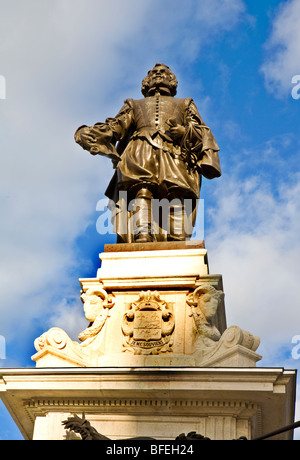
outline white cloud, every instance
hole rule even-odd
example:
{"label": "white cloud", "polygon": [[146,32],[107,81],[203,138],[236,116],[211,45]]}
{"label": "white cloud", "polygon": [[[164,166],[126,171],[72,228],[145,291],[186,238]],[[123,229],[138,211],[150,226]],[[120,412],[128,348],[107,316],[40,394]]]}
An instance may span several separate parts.
{"label": "white cloud", "polygon": [[274,191],[257,176],[246,181],[240,179],[226,176],[218,184],[216,192],[217,207],[211,212],[212,226],[207,241],[211,273],[221,273],[223,277],[228,325],[235,324],[261,337],[260,351],[265,359],[264,363],[280,365],[280,349],[289,346],[293,335],[300,334],[299,323],[299,302],[298,281],[300,250],[299,238],[300,230],[300,206],[298,198],[300,191],[300,175],[288,184],[280,186]]}
{"label": "white cloud", "polygon": [[[0,74],[5,77],[7,85],[7,99],[1,101],[0,124],[1,177],[0,190],[1,228],[0,232],[2,297],[0,333],[8,337],[16,334],[15,321],[16,316],[30,335],[30,320],[56,310],[53,298],[65,298],[75,295],[74,288],[68,286],[71,268],[78,263],[72,246],[76,237],[89,225],[98,200],[102,197],[112,171],[109,160],[91,157],[74,143],[73,136],[75,129],[82,123],[90,124],[115,114],[126,97],[140,95],[140,83],[146,72],[154,63],[171,55],[173,64],[186,53],[185,61],[194,59],[205,42],[221,32],[230,30],[239,20],[243,10],[243,2],[239,0],[224,0],[217,16],[210,2],[204,1],[200,10],[198,1],[144,1],[65,0],[14,0],[7,2],[0,0]],[[189,46],[195,42],[196,46],[192,53]]]}
{"label": "white cloud", "polygon": [[266,57],[261,69],[264,75],[266,86],[269,91],[277,96],[282,97],[292,92],[292,79],[294,75],[299,75],[300,71],[299,63],[300,61],[300,30],[299,26],[300,20],[300,4],[298,0],[290,0],[282,2],[273,20],[272,31],[266,45],[267,53]]}
{"label": "white cloud", "polygon": [[79,99],[83,100],[81,82],[89,78],[89,67],[93,75],[100,62],[106,63],[106,72],[100,72],[98,94],[105,94],[110,82],[109,68],[118,71],[119,54],[116,41],[131,35],[133,22],[132,9],[135,5],[135,18],[143,17],[147,3],[129,1],[125,4],[115,0],[103,3],[92,0],[88,2],[47,0],[43,2],[29,0],[22,1],[2,2],[0,24],[2,39],[0,43],[1,71],[7,80],[7,99],[1,102],[1,175],[0,196],[1,218],[1,265],[0,269],[2,290],[0,333],[9,338],[16,333],[16,316],[30,334],[31,319],[56,310],[52,302],[61,289],[61,298],[75,293],[67,285],[71,267],[77,263],[72,246],[77,235],[85,229],[108,180],[105,168],[110,168],[110,162],[90,157],[75,144],[73,136],[75,130],[87,117],[87,109],[77,114],[73,109],[75,104],[79,112]]}
{"label": "white cloud", "polygon": [[243,0],[201,0],[201,2],[194,0],[186,2],[170,0],[164,0],[165,7],[154,21],[149,21],[149,29],[153,31],[152,39],[158,44],[161,49],[167,49],[169,55],[171,55],[173,60],[175,57],[182,63],[189,63],[198,58],[201,51],[205,49],[209,42],[234,28],[241,20],[250,20],[246,13],[246,8]]}
{"label": "white cloud", "polygon": [[77,299],[78,298],[73,299],[67,298],[69,299],[64,298],[59,302],[55,306],[52,313],[49,318],[45,324],[45,330],[52,327],[57,327],[63,329],[69,336],[73,340],[78,341],[78,334],[84,330],[88,325],[89,322],[86,319],[83,313],[83,309],[82,302]]}
{"label": "white cloud", "polygon": [[[245,12],[246,8],[244,2],[240,0],[224,0],[221,2],[217,0],[202,0],[198,5],[196,9],[196,17],[209,27],[212,29],[214,27],[221,27],[222,30],[228,30],[232,28]],[[213,29],[211,33],[214,33]]]}

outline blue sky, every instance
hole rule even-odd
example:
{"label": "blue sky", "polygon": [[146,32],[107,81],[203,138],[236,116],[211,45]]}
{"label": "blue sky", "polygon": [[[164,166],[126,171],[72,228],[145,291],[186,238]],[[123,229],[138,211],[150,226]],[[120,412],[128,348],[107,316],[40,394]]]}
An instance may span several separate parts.
{"label": "blue sky", "polygon": [[[261,344],[258,351],[264,358],[258,365],[298,369],[300,361],[292,358],[292,337],[300,334],[299,297],[298,293],[300,214],[299,120],[300,100],[292,98],[292,77],[300,74],[300,0],[171,0],[126,0],[84,0],[12,0],[8,2],[0,0],[0,74],[6,81],[6,99],[0,99],[0,175],[0,206],[1,210],[0,241],[1,306],[0,333],[6,340],[6,359],[0,359],[1,367],[33,367],[34,339],[53,326],[62,327],[75,340],[86,324],[80,299],[79,277],[95,277],[104,243],[116,241],[113,235],[99,235],[96,230],[98,200],[102,199],[112,173],[111,161],[91,156],[74,143],[73,136],[78,125],[95,123],[116,114],[127,97],[140,98],[141,80],[157,61],[171,66],[179,81],[178,97],[193,97],[202,116],[214,133],[221,150],[222,178],[211,181],[204,180],[201,195],[205,204],[205,238],[211,273],[221,273],[223,277],[228,325],[235,324],[261,337]],[[22,437],[0,403],[0,439],[17,439]]]}

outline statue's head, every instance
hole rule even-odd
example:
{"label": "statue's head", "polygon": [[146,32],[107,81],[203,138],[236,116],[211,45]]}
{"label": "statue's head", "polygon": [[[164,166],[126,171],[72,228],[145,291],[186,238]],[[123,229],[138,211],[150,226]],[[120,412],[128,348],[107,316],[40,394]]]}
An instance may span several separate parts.
{"label": "statue's head", "polygon": [[198,306],[205,315],[207,319],[212,318],[215,314],[221,301],[224,299],[224,293],[216,289],[212,286],[208,285],[204,285],[198,288],[197,288],[194,294],[198,296]]}
{"label": "statue's head", "polygon": [[160,88],[164,88],[168,90],[171,96],[175,96],[177,91],[178,82],[175,76],[168,66],[161,63],[157,63],[148,73],[146,77],[143,79],[141,92],[145,97],[151,89]]}

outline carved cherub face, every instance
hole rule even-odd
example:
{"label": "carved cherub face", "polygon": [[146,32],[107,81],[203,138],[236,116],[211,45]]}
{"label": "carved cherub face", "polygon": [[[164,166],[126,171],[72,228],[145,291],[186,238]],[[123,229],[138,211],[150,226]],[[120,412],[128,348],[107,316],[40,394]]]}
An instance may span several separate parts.
{"label": "carved cherub face", "polygon": [[103,298],[99,297],[96,293],[88,293],[81,296],[84,303],[84,311],[86,319],[91,322],[95,321],[96,317],[100,314],[103,309]]}

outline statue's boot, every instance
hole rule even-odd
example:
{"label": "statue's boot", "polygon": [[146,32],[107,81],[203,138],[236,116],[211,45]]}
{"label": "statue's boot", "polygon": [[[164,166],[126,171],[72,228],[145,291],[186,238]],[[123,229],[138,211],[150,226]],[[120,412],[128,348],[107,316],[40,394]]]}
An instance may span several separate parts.
{"label": "statue's boot", "polygon": [[134,201],[133,210],[133,234],[134,242],[141,243],[152,242],[154,239],[152,231],[152,222],[151,201],[153,198],[153,194],[149,189],[145,188],[141,188],[137,193]]}
{"label": "statue's boot", "polygon": [[169,223],[168,240],[175,241],[184,241],[190,239],[193,231],[191,220],[185,209],[184,200],[177,195],[171,194],[167,197],[170,203],[169,212]]}
{"label": "statue's boot", "polygon": [[184,241],[188,238],[184,227],[185,219],[185,215],[184,208],[183,204],[172,205],[170,208],[170,231],[168,235],[168,240],[177,241]]}

